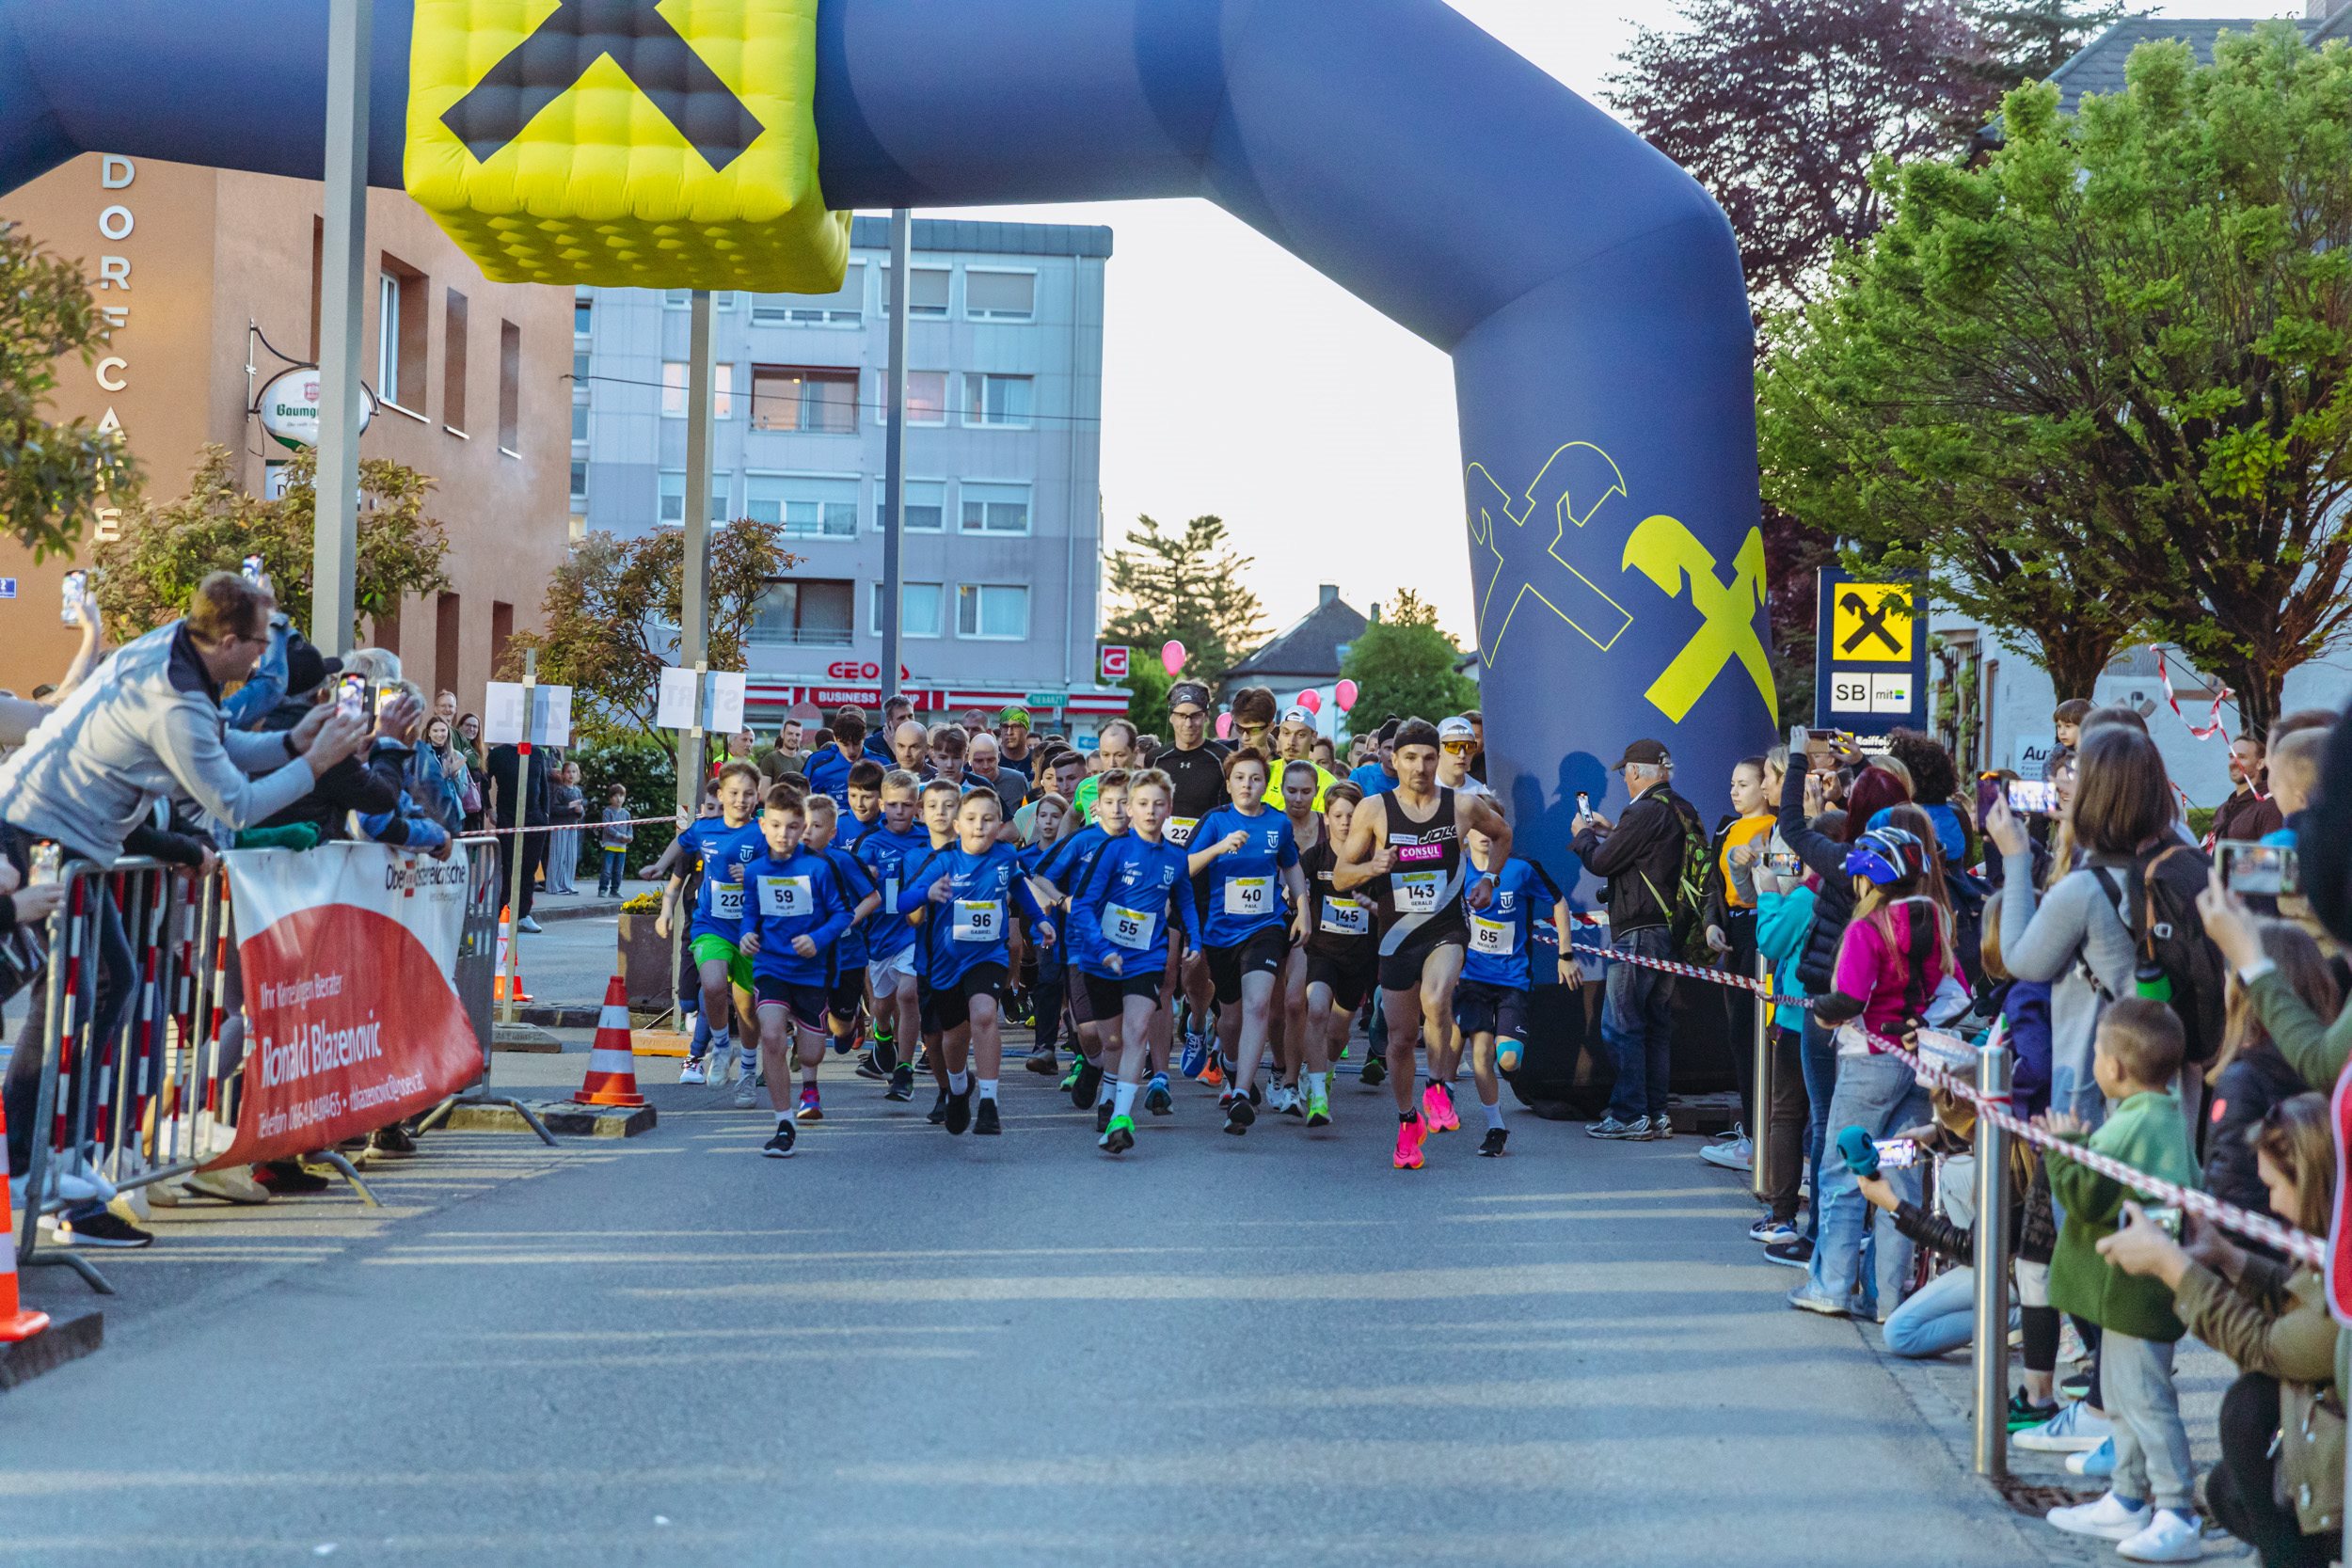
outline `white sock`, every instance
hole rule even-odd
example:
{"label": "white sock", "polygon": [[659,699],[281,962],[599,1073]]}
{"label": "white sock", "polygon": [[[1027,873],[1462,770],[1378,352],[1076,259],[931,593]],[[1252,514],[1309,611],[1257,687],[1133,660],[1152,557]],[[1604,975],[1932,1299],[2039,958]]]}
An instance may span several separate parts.
{"label": "white sock", "polygon": [[1098,1088],[1096,1105],[1099,1106],[1112,1100],[1119,1085],[1116,1079],[1106,1072]]}
{"label": "white sock", "polygon": [[739,1047],[740,1065],[743,1071],[748,1073],[756,1069],[758,1059],[758,1049],[755,1044],[746,1043]]}
{"label": "white sock", "polygon": [[1113,1101],[1114,1116],[1126,1116],[1130,1114],[1139,1085],[1121,1081],[1117,1085]]}
{"label": "white sock", "polygon": [[970,1083],[968,1073],[959,1071],[949,1073],[949,1087],[952,1094],[960,1096],[967,1092]]}
{"label": "white sock", "polygon": [[731,1037],[727,1031],[713,1031],[707,1037],[707,1047],[717,1059],[723,1062],[731,1046]]}
{"label": "white sock", "polygon": [[1488,1130],[1502,1130],[1504,1126],[1504,1119],[1502,1106],[1499,1101],[1494,1104],[1483,1106]]}
{"label": "white sock", "polygon": [[1327,1072],[1310,1072],[1306,1074],[1311,1096],[1324,1096],[1327,1094],[1327,1083],[1329,1075]]}
{"label": "white sock", "polygon": [[985,1101],[992,1101],[997,1099],[999,1080],[988,1079],[977,1080],[979,1099]]}
{"label": "white sock", "polygon": [[786,1127],[792,1125],[794,1118],[789,1113],[780,1113],[775,1114],[777,1126],[780,1130]]}

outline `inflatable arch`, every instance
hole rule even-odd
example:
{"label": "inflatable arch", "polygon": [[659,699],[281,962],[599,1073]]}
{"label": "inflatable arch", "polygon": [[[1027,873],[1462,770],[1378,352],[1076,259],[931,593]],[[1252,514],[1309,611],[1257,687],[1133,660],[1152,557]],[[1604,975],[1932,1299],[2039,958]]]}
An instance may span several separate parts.
{"label": "inflatable arch", "polygon": [[[834,210],[1195,196],[1216,202],[1454,358],[1493,781],[1533,851],[1560,858],[1577,791],[1623,798],[1602,770],[1633,737],[1665,740],[1690,794],[1712,812],[1734,761],[1772,743],[1775,722],[1766,649],[1748,307],[1732,231],[1712,200],[1665,156],[1437,0],[827,0],[818,6],[815,117],[823,198]],[[91,150],[316,179],[323,163],[326,6],[323,0],[0,0],[0,191]],[[375,0],[370,182],[402,187],[412,0]],[[1312,519],[1347,551],[1346,517]],[[1410,559],[1380,566],[1413,581]]]}

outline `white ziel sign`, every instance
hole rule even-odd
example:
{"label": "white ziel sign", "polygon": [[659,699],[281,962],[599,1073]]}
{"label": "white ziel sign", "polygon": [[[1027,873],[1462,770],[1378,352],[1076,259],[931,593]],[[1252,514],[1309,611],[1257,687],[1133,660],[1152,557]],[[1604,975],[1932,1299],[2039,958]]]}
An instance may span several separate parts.
{"label": "white ziel sign", "polygon": [[[290,450],[314,448],[319,440],[322,391],[321,372],[316,366],[297,366],[277,374],[261,388],[255,410],[265,433]],[[363,432],[372,420],[375,399],[362,387],[360,425]]]}

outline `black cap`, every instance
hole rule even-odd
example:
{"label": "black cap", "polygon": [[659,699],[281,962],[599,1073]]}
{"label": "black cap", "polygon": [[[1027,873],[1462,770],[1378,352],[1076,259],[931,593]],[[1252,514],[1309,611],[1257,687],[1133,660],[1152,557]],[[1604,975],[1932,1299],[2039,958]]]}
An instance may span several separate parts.
{"label": "black cap", "polygon": [[290,630],[288,634],[287,654],[288,669],[286,694],[291,697],[307,694],[342,671],[342,660],[324,655],[299,632]]}
{"label": "black cap", "polygon": [[1170,707],[1186,703],[1196,704],[1205,709],[1210,706],[1210,691],[1204,684],[1195,681],[1180,681],[1169,689],[1168,702]]}
{"label": "black cap", "polygon": [[1664,745],[1655,740],[1641,739],[1629,744],[1620,759],[1609,766],[1613,771],[1632,764],[1653,767],[1668,766],[1671,762],[1670,754]]}

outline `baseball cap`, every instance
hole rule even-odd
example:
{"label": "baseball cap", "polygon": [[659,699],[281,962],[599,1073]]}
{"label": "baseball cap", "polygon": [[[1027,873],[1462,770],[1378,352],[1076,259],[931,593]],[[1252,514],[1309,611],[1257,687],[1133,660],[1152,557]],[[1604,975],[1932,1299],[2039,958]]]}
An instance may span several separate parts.
{"label": "baseball cap", "polygon": [[1474,740],[1476,732],[1468,720],[1460,717],[1449,717],[1441,721],[1438,727],[1440,742],[1462,740]]}
{"label": "baseball cap", "polygon": [[326,681],[339,674],[343,667],[340,658],[324,655],[299,632],[289,630],[287,641],[287,675],[285,690],[288,696],[299,696],[313,690]]}
{"label": "baseball cap", "polygon": [[999,725],[1019,725],[1025,728],[1033,727],[1030,712],[1026,707],[1018,705],[1005,707],[999,716],[998,721]]}
{"label": "baseball cap", "polygon": [[1207,686],[1198,681],[1180,681],[1170,689],[1168,699],[1170,708],[1189,703],[1206,709],[1210,705],[1210,695]]}
{"label": "baseball cap", "polygon": [[1632,764],[1655,767],[1668,765],[1671,761],[1670,753],[1661,743],[1649,739],[1641,739],[1629,744],[1622,758],[1609,766],[1613,771]]}
{"label": "baseball cap", "polygon": [[1284,723],[1302,723],[1312,727],[1315,721],[1313,716],[1302,707],[1294,706],[1282,712],[1280,721]]}

